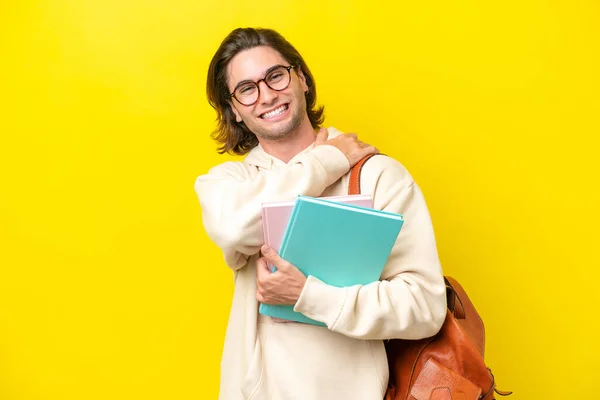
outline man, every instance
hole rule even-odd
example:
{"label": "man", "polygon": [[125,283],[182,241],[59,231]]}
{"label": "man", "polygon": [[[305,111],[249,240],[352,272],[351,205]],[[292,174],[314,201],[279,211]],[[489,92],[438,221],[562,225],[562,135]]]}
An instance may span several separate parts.
{"label": "man", "polygon": [[[217,111],[219,125],[213,136],[221,145],[220,151],[247,155],[243,162],[224,162],[198,178],[194,186],[203,211],[203,221],[207,234],[222,249],[226,263],[234,271],[235,287],[221,365],[220,400],[252,399],[353,400],[382,399],[387,386],[388,370],[384,340],[392,338],[417,339],[433,335],[441,328],[446,312],[445,288],[429,214],[421,192],[405,168],[395,160],[382,155],[374,157],[364,165],[361,182],[362,192],[372,195],[375,208],[403,214],[405,223],[379,281],[368,285],[339,288],[328,285],[311,276],[306,276],[263,244],[261,202],[292,200],[299,194],[317,197],[347,194],[349,169],[366,155],[377,152],[375,148],[360,141],[352,134],[343,134],[333,128],[321,129],[323,109],[316,107],[315,81],[306,63],[293,46],[273,30],[247,28],[231,31],[214,56],[208,72],[207,92],[210,103]],[[258,303],[294,305],[295,310],[326,324],[327,328],[307,324],[275,321],[258,313]],[[267,268],[267,262],[278,267],[273,274]]]}

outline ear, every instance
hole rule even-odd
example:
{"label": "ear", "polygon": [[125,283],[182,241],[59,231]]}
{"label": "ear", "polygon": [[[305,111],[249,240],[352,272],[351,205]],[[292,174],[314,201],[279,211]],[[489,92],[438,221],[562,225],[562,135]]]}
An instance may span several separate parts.
{"label": "ear", "polygon": [[236,118],[236,122],[242,122],[242,119],[238,111],[235,107],[232,101],[231,102],[230,100],[229,105]]}
{"label": "ear", "polygon": [[300,66],[297,69],[297,74],[303,88],[304,93],[307,93],[309,89],[306,80],[306,78]]}

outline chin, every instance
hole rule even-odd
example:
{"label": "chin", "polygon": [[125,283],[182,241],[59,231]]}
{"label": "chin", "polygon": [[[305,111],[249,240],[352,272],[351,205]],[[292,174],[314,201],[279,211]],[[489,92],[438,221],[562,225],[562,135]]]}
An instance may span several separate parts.
{"label": "chin", "polygon": [[259,134],[260,133],[256,133],[256,136],[263,139],[276,141],[277,140],[282,140],[287,138],[293,136],[293,131],[272,131],[266,132],[264,131]]}
{"label": "chin", "polygon": [[258,137],[270,140],[280,140],[294,135],[299,125],[294,119],[286,121],[281,121],[276,124],[272,124],[272,126],[258,126],[250,130],[258,136]]}

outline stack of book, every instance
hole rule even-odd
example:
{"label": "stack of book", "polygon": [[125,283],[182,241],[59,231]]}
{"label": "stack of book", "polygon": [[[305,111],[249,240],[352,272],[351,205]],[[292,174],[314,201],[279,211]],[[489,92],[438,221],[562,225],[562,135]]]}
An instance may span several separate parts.
{"label": "stack of book", "polygon": [[[275,202],[262,204],[264,242],[279,253],[280,257],[294,265],[307,276],[311,275],[330,285],[340,287],[369,284],[379,279],[402,227],[404,220],[402,215],[373,209],[371,195],[354,195],[318,198],[300,195],[294,202]],[[324,326],[321,322],[313,320],[293,310],[293,306],[260,304],[259,313],[279,319]]]}

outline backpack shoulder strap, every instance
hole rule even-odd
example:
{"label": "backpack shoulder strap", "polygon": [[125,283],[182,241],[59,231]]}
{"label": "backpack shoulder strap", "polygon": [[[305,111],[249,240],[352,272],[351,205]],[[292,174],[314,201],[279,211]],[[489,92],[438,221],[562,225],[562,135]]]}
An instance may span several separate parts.
{"label": "backpack shoulder strap", "polygon": [[373,153],[375,154],[370,154],[364,157],[356,164],[352,168],[350,172],[350,178],[348,188],[348,194],[350,195],[361,194],[360,181],[360,176],[363,165],[364,165],[368,159],[380,153]]}

